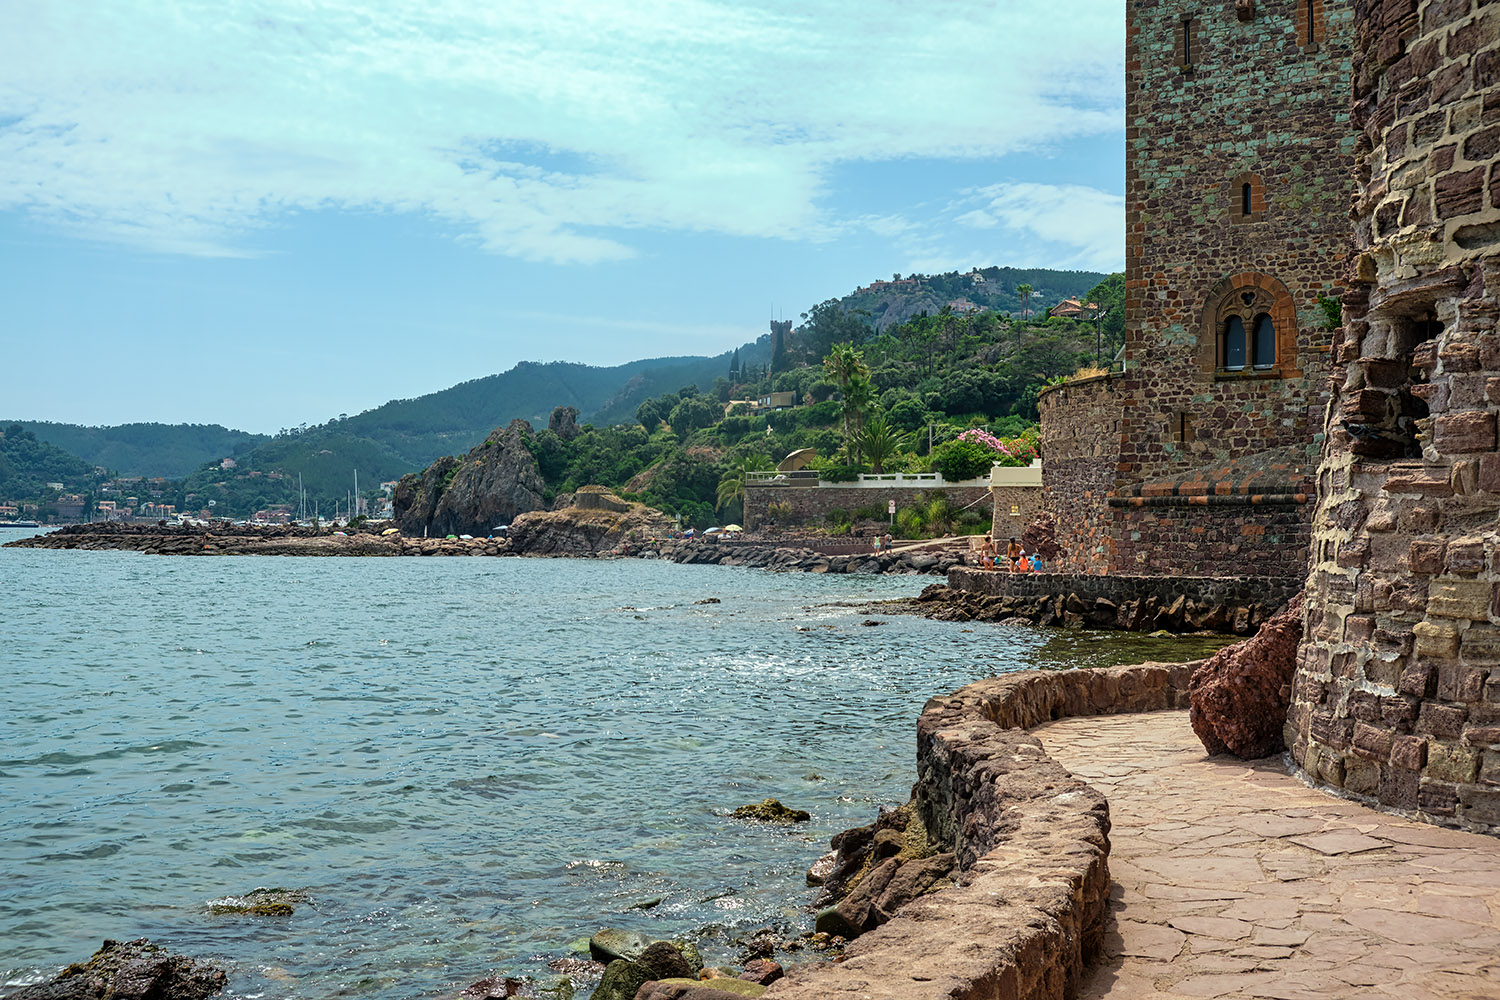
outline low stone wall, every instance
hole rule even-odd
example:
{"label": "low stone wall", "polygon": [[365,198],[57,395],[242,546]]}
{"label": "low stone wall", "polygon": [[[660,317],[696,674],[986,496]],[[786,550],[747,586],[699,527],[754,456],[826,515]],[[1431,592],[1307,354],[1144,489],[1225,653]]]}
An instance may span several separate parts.
{"label": "low stone wall", "polygon": [[948,586],[955,591],[1008,601],[1004,612],[1046,624],[1084,625],[1140,631],[1169,630],[1206,630],[1248,634],[1287,603],[1303,587],[1301,578],[1261,577],[1131,576],[1060,573],[1013,573],[956,566],[948,572]]}
{"label": "low stone wall", "polygon": [[[749,531],[775,524],[782,527],[821,523],[828,513],[839,510],[851,513],[865,507],[875,512],[875,520],[886,521],[888,501],[895,500],[899,509],[914,504],[926,505],[940,492],[955,506],[962,507],[979,502],[985,513],[991,512],[986,502],[990,495],[989,486],[964,486],[942,485],[929,488],[913,486],[881,487],[825,486],[813,488],[761,485],[752,482],[746,486],[744,504],[744,525]],[[1007,494],[1006,511],[1013,502],[1027,512],[1035,508],[1033,497],[1041,492],[1035,488],[1010,487],[1001,489]],[[774,515],[767,510],[772,504],[778,505]]]}
{"label": "low stone wall", "polygon": [[1184,707],[1193,664],[1136,666],[1013,674],[980,682],[927,703],[918,725],[918,783],[914,797],[930,836],[959,855],[960,884],[909,903],[890,921],[850,943],[841,964],[816,963],[797,967],[767,991],[768,1000],[1020,1000],[1061,1000],[1076,993],[1087,966],[1101,951],[1110,890],[1108,805],[1102,795],[1058,765],[1024,728],[1057,718]]}

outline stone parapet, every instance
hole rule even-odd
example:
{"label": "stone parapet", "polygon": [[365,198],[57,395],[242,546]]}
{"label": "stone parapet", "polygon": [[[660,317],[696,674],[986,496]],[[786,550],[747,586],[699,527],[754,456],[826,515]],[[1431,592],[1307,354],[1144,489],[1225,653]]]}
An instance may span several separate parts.
{"label": "stone parapet", "polygon": [[1103,796],[1053,761],[1025,727],[1068,716],[1184,707],[1192,665],[1141,664],[1136,666],[1022,673],[982,681],[928,702],[918,724],[918,782],[914,798],[931,837],[960,857],[960,884],[909,903],[893,919],[850,943],[842,964],[816,963],[795,967],[766,993],[768,1000],[990,1000],[997,998],[1060,1000],[1075,993],[1088,963],[1100,953],[1111,883],[1108,868],[1109,808]]}

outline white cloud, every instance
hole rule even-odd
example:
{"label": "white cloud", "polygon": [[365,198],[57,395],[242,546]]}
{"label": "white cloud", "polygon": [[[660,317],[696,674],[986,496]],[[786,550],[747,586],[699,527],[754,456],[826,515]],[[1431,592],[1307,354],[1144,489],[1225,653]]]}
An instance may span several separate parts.
{"label": "white cloud", "polygon": [[1053,265],[1107,271],[1119,270],[1123,260],[1124,222],[1124,196],[1082,185],[1029,183],[1001,183],[975,190],[956,207],[978,206],[954,217],[957,224],[979,230],[1003,229],[1022,241],[1028,237],[1071,252]]}
{"label": "white cloud", "polygon": [[[821,239],[850,226],[822,207],[831,166],[910,157],[990,157],[1120,127],[1122,57],[1117,4],[1086,0],[1070,13],[1065,58],[1039,40],[1055,37],[1056,10],[1014,2],[934,0],[917,8],[891,0],[615,0],[446,0],[378,6],[333,0],[196,0],[78,4],[14,0],[0,6],[0,209],[17,208],[81,236],[174,253],[242,253],[253,244],[244,235],[296,210],[341,209],[423,213],[453,224],[494,252],[542,261],[583,262],[631,257],[634,229]],[[1030,217],[1047,227],[1046,212],[1035,206]]]}

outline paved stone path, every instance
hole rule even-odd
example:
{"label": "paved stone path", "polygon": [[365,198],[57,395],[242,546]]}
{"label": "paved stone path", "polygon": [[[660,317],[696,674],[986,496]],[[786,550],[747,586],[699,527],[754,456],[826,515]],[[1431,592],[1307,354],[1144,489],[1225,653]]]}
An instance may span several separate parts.
{"label": "paved stone path", "polygon": [[1225,757],[1206,758],[1182,711],[1061,720],[1033,730],[1057,761],[1104,792],[1110,802],[1112,822],[1110,868],[1115,884],[1107,958],[1081,992],[1082,1000],[1147,1000],[1151,998],[1264,998],[1268,1000],[1325,1000],[1336,997],[1487,1000],[1500,999],[1500,839],[1414,823],[1314,791],[1287,774],[1279,758],[1248,763]]}

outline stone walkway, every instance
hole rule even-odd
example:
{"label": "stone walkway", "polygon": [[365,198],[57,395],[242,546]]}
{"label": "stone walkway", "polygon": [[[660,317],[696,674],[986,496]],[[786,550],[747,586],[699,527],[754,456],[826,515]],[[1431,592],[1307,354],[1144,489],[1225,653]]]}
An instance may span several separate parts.
{"label": "stone walkway", "polygon": [[1225,757],[1206,758],[1182,711],[1062,720],[1033,730],[1058,762],[1105,793],[1113,822],[1110,868],[1115,883],[1107,959],[1080,993],[1084,1000],[1147,1000],[1151,998],[1250,998],[1326,1000],[1336,997],[1487,1000],[1500,999],[1500,839],[1413,823],[1312,790],[1287,774],[1279,758],[1247,763]]}

